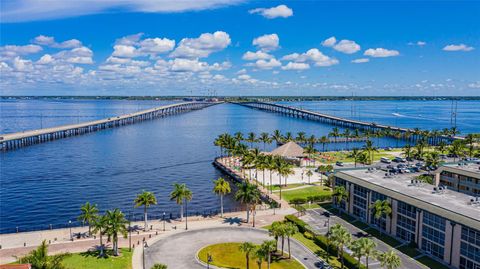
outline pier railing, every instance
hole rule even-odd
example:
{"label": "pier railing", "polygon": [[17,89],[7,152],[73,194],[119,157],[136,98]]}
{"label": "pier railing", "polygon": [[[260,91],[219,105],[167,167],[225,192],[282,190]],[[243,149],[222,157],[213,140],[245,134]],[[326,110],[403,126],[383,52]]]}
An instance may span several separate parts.
{"label": "pier railing", "polygon": [[80,135],[105,129],[117,127],[132,124],[139,122],[169,115],[181,113],[200,109],[214,105],[220,102],[184,102],[150,109],[109,118],[81,123],[54,127],[9,134],[0,134],[0,151],[7,151],[16,149],[23,147],[72,136]]}
{"label": "pier railing", "polygon": [[[362,121],[335,116],[322,113],[284,105],[255,101],[251,102],[232,102],[232,103],[255,109],[282,114],[294,117],[316,121],[340,127],[347,128],[372,131],[381,130],[388,130],[392,132],[399,132],[403,134],[409,132],[414,140],[422,136],[421,134],[417,134],[417,130],[375,123]],[[457,139],[464,139],[461,137],[453,137],[442,135],[432,138],[437,142],[441,140],[450,141]]]}

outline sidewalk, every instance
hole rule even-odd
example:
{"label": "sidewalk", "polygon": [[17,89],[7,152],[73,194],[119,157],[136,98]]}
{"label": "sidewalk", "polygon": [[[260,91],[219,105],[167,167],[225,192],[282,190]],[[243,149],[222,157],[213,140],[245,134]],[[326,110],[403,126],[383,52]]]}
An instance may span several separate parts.
{"label": "sidewalk", "polygon": [[[68,252],[73,253],[83,252],[93,248],[99,245],[99,237],[94,238],[76,239],[70,242],[70,230],[67,228],[23,233],[7,234],[0,235],[0,264],[10,263],[16,260],[14,256],[22,256],[39,246],[44,239],[49,243],[49,254],[55,254]],[[153,240],[158,240],[166,236],[171,234],[185,231],[185,221],[181,222],[177,221],[165,222],[165,231],[162,230],[164,224],[162,220],[151,220],[148,225],[153,225],[153,230],[146,232],[140,231],[132,233],[131,241],[134,248],[142,247],[143,239],[149,243]],[[200,229],[209,227],[228,226],[234,225],[251,226],[251,221],[249,224],[241,223],[241,220],[246,217],[246,212],[236,212],[232,213],[224,214],[224,219],[217,216],[209,218],[197,217],[189,217],[188,222],[189,230],[194,229]],[[290,214],[296,211],[289,209],[275,210],[276,215],[273,215],[273,210],[257,211],[256,216],[256,227],[261,227],[267,225],[276,220],[283,219],[284,215]],[[72,233],[84,233],[88,231],[88,227],[72,227]],[[129,247],[129,239],[121,238],[119,241],[119,247]],[[138,226],[143,228],[143,222],[133,222],[132,227]],[[134,257],[136,257],[140,251],[134,251]],[[111,246],[111,243],[106,243],[107,246]],[[106,236],[102,239],[106,242]]]}

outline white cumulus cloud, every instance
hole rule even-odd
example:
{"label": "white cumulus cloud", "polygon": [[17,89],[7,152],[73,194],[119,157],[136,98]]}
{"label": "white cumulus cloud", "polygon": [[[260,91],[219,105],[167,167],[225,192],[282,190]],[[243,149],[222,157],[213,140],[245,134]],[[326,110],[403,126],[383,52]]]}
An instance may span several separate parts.
{"label": "white cumulus cloud", "polygon": [[335,45],[337,41],[335,37],[333,36],[327,39],[322,42],[322,45],[326,47],[333,47]]}
{"label": "white cumulus cloud", "polygon": [[371,48],[369,49],[367,49],[364,53],[365,56],[376,57],[389,57],[398,56],[399,54],[400,53],[396,50],[390,50],[382,48],[374,48],[376,49]]}
{"label": "white cumulus cloud", "polygon": [[198,38],[185,38],[181,40],[178,46],[170,55],[170,57],[189,58],[201,58],[208,57],[211,53],[223,50],[224,49],[231,44],[231,40],[229,34],[225,32],[221,31],[217,31],[214,33],[205,33],[201,34]]}
{"label": "white cumulus cloud", "polygon": [[474,48],[470,46],[468,46],[464,44],[460,44],[456,45],[457,44],[450,44],[452,45],[447,45],[442,49],[445,51],[472,51]]}
{"label": "white cumulus cloud", "polygon": [[265,17],[265,18],[272,19],[281,17],[282,18],[286,18],[292,16],[293,16],[293,10],[287,6],[285,5],[278,5],[278,6],[270,8],[258,8],[250,10],[249,11],[250,14],[259,14]]}
{"label": "white cumulus cloud", "polygon": [[82,42],[76,39],[72,39],[61,42],[60,43],[56,42],[54,37],[49,36],[39,35],[33,40],[33,43],[54,48],[64,49],[68,49],[77,48],[82,46]]}
{"label": "white cumulus cloud", "polygon": [[258,37],[253,40],[252,44],[263,50],[269,51],[277,49],[279,46],[279,38],[277,34],[268,34]]}
{"label": "white cumulus cloud", "polygon": [[283,70],[297,70],[297,71],[309,69],[310,67],[311,66],[307,63],[303,63],[289,62],[289,63],[281,68]]}
{"label": "white cumulus cloud", "polygon": [[361,48],[355,41],[347,40],[341,40],[341,41],[334,45],[333,47],[334,49],[343,53],[350,54],[352,54],[360,50]]}
{"label": "white cumulus cloud", "polygon": [[330,56],[325,55],[320,51],[316,48],[313,48],[302,54],[296,53],[290,54],[283,57],[282,58],[283,60],[287,60],[292,61],[299,63],[310,62],[314,64],[315,66],[324,67],[335,65],[339,63],[337,59],[329,57]]}
{"label": "white cumulus cloud", "polygon": [[247,51],[242,57],[243,60],[251,61],[254,60],[258,60],[263,59],[263,60],[272,58],[273,57],[272,55],[262,51],[250,52],[252,51]]}
{"label": "white cumulus cloud", "polygon": [[358,63],[356,64],[360,63],[364,63],[369,62],[369,59],[367,58],[358,58],[360,59],[355,59],[350,62],[354,63]]}

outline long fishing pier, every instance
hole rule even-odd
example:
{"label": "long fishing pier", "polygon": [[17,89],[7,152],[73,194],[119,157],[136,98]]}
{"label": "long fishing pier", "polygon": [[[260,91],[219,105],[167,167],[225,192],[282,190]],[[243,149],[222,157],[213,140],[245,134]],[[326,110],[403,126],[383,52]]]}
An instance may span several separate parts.
{"label": "long fishing pier", "polygon": [[85,134],[105,129],[128,125],[169,115],[182,113],[207,107],[220,103],[221,102],[184,102],[150,109],[114,117],[93,121],[76,124],[67,125],[41,129],[0,135],[0,151],[5,151],[14,150],[23,147],[46,142],[63,138]]}
{"label": "long fishing pier", "polygon": [[[413,139],[416,139],[422,135],[417,133],[415,129],[404,128],[362,121],[344,118],[294,107],[270,103],[254,101],[255,102],[233,102],[236,104],[255,109],[282,114],[289,116],[311,120],[345,128],[373,131],[372,132],[379,130],[388,130],[394,132],[399,132],[403,134],[410,133]],[[461,137],[452,137],[443,135],[430,139],[435,139],[437,142],[441,140],[449,141],[457,139],[464,139]]]}

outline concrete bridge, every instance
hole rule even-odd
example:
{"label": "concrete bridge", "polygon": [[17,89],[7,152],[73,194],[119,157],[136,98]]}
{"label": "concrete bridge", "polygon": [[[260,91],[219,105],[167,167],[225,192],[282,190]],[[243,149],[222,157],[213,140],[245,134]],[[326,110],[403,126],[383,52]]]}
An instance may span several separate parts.
{"label": "concrete bridge", "polygon": [[150,109],[114,117],[93,121],[81,123],[54,127],[15,133],[9,134],[0,134],[0,151],[6,151],[13,150],[18,148],[63,138],[80,135],[105,129],[127,125],[168,115],[176,114],[200,109],[214,105],[220,102],[184,102]]}
{"label": "concrete bridge", "polygon": [[[282,114],[294,117],[316,121],[344,128],[357,129],[367,131],[389,130],[393,133],[399,131],[404,139],[406,133],[410,134],[409,139],[416,140],[422,136],[414,129],[404,128],[380,124],[372,122],[367,122],[345,118],[335,116],[321,113],[298,108],[294,107],[270,103],[254,101],[255,102],[237,102],[233,103],[236,104],[255,109]],[[461,137],[455,137],[445,136],[432,137],[428,138],[431,144],[437,144],[440,140],[449,141],[459,139],[464,139]]]}

